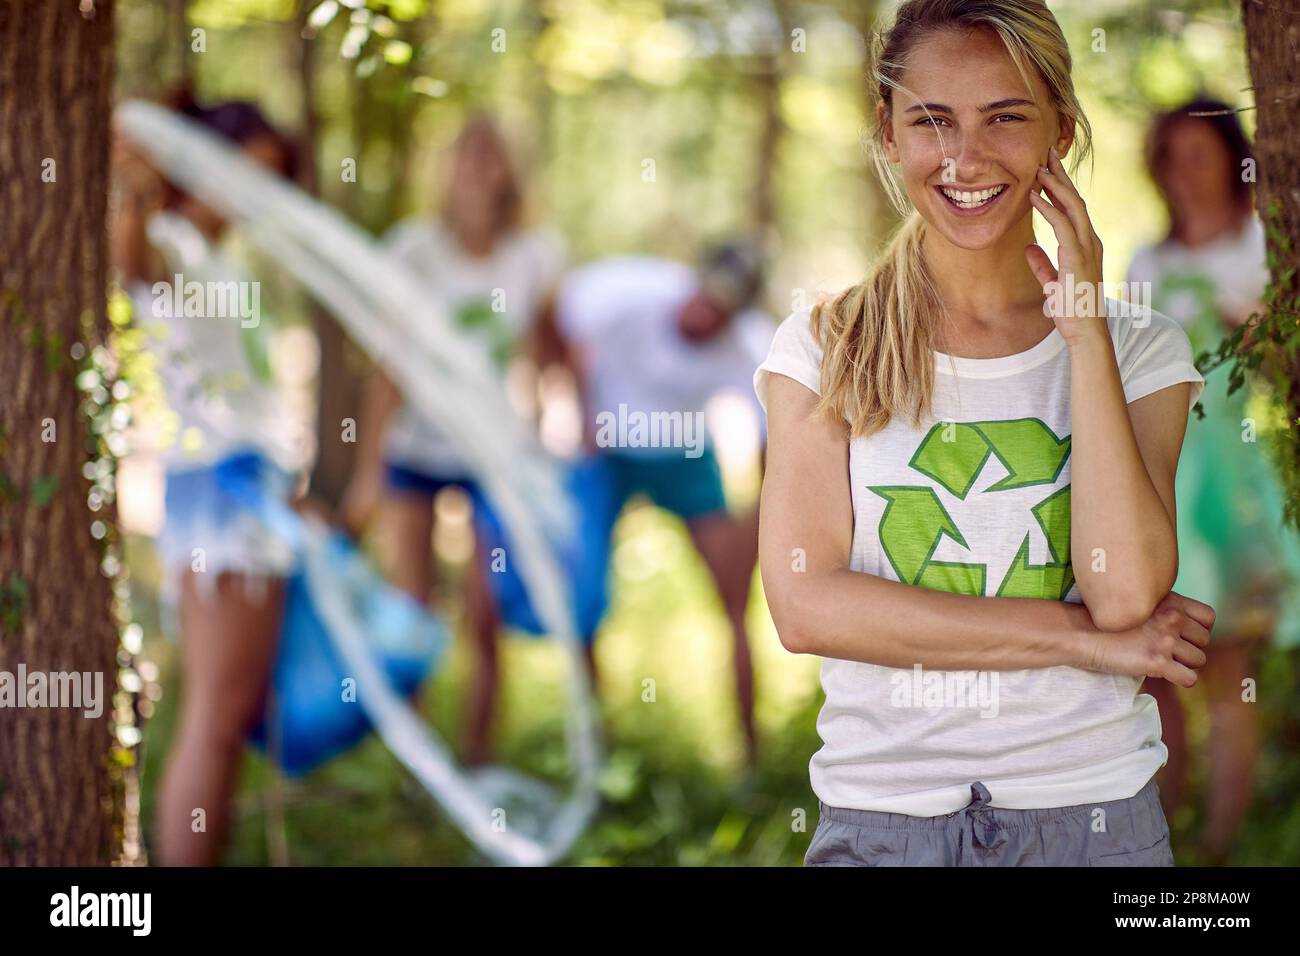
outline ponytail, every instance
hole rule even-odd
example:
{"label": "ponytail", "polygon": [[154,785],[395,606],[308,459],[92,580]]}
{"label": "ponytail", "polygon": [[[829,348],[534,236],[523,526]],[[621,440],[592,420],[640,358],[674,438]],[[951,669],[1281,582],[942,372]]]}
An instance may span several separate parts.
{"label": "ponytail", "polygon": [[915,210],[907,216],[863,282],[814,307],[811,317],[811,333],[824,347],[818,415],[849,422],[851,438],[867,436],[885,427],[894,415],[905,415],[916,424],[929,413],[933,388],[935,335],[942,309],[922,253],[925,223]]}

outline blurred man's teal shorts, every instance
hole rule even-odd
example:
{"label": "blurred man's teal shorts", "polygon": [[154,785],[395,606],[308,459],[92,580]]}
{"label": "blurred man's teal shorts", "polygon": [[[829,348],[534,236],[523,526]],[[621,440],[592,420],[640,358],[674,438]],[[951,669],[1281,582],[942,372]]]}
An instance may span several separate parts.
{"label": "blurred man's teal shorts", "polygon": [[644,494],[656,505],[688,521],[726,512],[726,502],[720,467],[713,449],[706,446],[698,457],[687,457],[683,449],[632,452],[603,450],[602,456],[611,468],[620,501],[625,501],[637,494]]}

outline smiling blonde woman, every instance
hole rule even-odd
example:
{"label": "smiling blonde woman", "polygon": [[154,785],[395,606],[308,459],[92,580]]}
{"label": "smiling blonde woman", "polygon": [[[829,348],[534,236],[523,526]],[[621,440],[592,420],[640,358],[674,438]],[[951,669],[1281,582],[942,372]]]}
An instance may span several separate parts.
{"label": "smiling blonde woman", "polygon": [[[809,769],[822,814],[806,858],[807,865],[1173,865],[1168,829],[1152,778],[1167,757],[1155,702],[1138,691],[1145,676],[1194,685],[1214,616],[1210,607],[1170,591],[1177,572],[1174,478],[1189,411],[1203,387],[1184,332],[1165,316],[1089,295],[1056,295],[1060,288],[1100,292],[1102,245],[1060,157],[1088,155],[1091,132],[1072,88],[1068,45],[1047,6],[1037,0],[910,0],[876,46],[876,162],[906,214],[905,223],[862,283],[782,324],[754,383],[769,418],[769,461],[763,490],[760,559],[766,594],[782,642],[791,652],[819,654],[826,700],[817,723],[823,742]],[[1033,242],[1035,209],[1057,234],[1058,264]]]}

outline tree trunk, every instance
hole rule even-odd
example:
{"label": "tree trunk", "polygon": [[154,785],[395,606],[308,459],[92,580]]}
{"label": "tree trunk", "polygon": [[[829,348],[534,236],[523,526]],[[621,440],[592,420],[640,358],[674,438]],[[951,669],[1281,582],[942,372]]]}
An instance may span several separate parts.
{"label": "tree trunk", "polygon": [[191,50],[192,40],[188,18],[188,0],[172,0],[170,14],[172,25],[177,62],[177,87],[192,91],[194,82],[194,66]]}
{"label": "tree trunk", "polygon": [[1258,164],[1257,200],[1260,211],[1268,211],[1276,202],[1279,217],[1274,221],[1293,242],[1300,242],[1300,169],[1295,161],[1300,144],[1300,17],[1282,8],[1286,5],[1245,0],[1243,7],[1249,65],[1257,109],[1257,130],[1255,148]]}
{"label": "tree trunk", "polygon": [[[84,717],[85,708],[47,706],[0,709],[0,865],[106,865],[113,857],[116,832],[109,772],[117,632],[111,613],[111,585],[100,572],[100,549],[92,536],[92,520],[112,522],[111,507],[94,514],[87,508],[88,425],[81,412],[71,347],[80,341],[88,353],[106,334],[107,233],[106,207],[113,58],[113,0],[0,0],[0,325],[5,343],[0,353],[0,675],[13,695],[20,667],[33,673],[71,672],[101,674],[100,716]],[[31,702],[25,683],[15,691]]]}
{"label": "tree trunk", "polygon": [[[332,506],[337,505],[352,471],[355,445],[341,440],[344,418],[357,418],[360,401],[360,375],[352,347],[342,327],[318,302],[311,305],[313,323],[319,346],[319,356],[316,431],[316,456],[310,480],[311,493]],[[314,196],[320,197],[320,172],[318,165],[320,119],[315,94],[315,34],[307,31],[307,18],[315,4],[306,0],[300,3],[294,25],[296,31],[295,49],[302,117],[299,143],[302,166],[299,184]]]}
{"label": "tree trunk", "polygon": [[764,236],[777,225],[776,168],[780,143],[784,127],[780,101],[783,57],[787,39],[785,0],[779,0],[771,6],[778,23],[778,33],[773,49],[761,56],[755,81],[757,98],[762,105],[763,120],[756,155],[756,178],[754,194],[753,223],[759,234]]}
{"label": "tree trunk", "polygon": [[[1295,160],[1300,153],[1300,20],[1291,4],[1269,0],[1243,0],[1243,12],[1248,59],[1257,110],[1255,153],[1257,161],[1256,203],[1268,231],[1267,245],[1271,256],[1272,309],[1282,314],[1282,329],[1295,330],[1300,306],[1300,203],[1300,168]],[[1265,356],[1290,371],[1277,375],[1282,393],[1277,396],[1290,411],[1291,428],[1297,427],[1295,417],[1300,406],[1300,356],[1285,356],[1281,348],[1266,344],[1275,354]],[[1284,459],[1280,462],[1284,480],[1300,476],[1300,441],[1292,431],[1284,445]],[[1300,529],[1300,509],[1292,500],[1289,516]]]}
{"label": "tree trunk", "polygon": [[[876,172],[874,164],[867,163],[864,181],[867,194],[867,215],[866,232],[870,254],[869,258],[873,258],[900,223],[900,218]],[[866,68],[870,63],[873,34],[879,28],[880,0],[864,0],[854,5],[856,16],[855,23],[863,40],[865,49],[862,91],[862,106],[865,129],[875,125],[876,92],[870,83],[870,75]]]}

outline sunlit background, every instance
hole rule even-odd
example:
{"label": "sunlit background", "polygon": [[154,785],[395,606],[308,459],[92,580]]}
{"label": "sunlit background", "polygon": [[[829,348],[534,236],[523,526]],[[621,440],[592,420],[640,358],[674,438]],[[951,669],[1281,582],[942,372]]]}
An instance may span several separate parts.
{"label": "sunlit background", "polygon": [[[490,111],[503,122],[528,185],[529,217],[563,232],[573,264],[614,253],[642,252],[689,260],[710,240],[758,227],[774,249],[764,304],[775,319],[859,278],[895,219],[865,160],[865,32],[892,13],[893,3],[748,0],[703,3],[638,0],[311,2],[284,0],[119,0],[119,96],[160,97],[188,76],[201,100],[253,99],[307,147],[320,197],[375,233],[434,203],[448,144],[471,111]],[[597,645],[609,752],[600,815],[570,858],[578,864],[797,864],[810,834],[791,827],[800,810],[816,824],[806,765],[816,747],[817,661],[785,653],[774,633],[757,580],[750,610],[762,744],[761,767],[746,775],[732,688],[730,630],[680,521],[648,506],[633,506],[618,525],[612,571],[614,603]],[[1242,108],[1250,105],[1238,8],[1233,2],[1052,2],[1075,54],[1075,80],[1096,135],[1096,162],[1076,177],[1106,247],[1105,278],[1121,281],[1135,248],[1164,234],[1164,214],[1141,165],[1142,140],[1151,113],[1205,91]],[[380,743],[372,740],[305,779],[284,780],[259,756],[249,755],[229,861],[242,864],[461,863],[479,859]],[[176,650],[154,597],[159,578],[148,540],[162,522],[159,447],[177,437],[128,330],[118,333],[136,389],[134,452],[120,467],[119,504],[144,642],[143,826],[148,836],[153,796],[176,713]],[[1300,809],[1285,797],[1296,781],[1297,701],[1294,658],[1273,651],[1262,663],[1260,711],[1266,740],[1257,798],[1232,863],[1300,862]],[[564,771],[562,657],[546,642],[517,637],[506,641],[499,748],[504,759],[545,776]],[[360,354],[338,343],[318,345],[311,305],[266,271],[263,298],[279,327],[272,362],[301,411],[304,447],[312,447],[316,392],[352,396],[367,367]],[[732,507],[753,507],[758,492],[755,425],[747,402],[732,397],[712,407]],[[443,604],[457,620],[456,586],[469,553],[468,504],[453,494],[439,500]],[[459,647],[424,700],[425,714],[449,740],[457,741],[469,655]],[[1196,863],[1200,805],[1195,798],[1172,824],[1180,863]],[[574,425],[561,388],[548,406],[550,441],[561,448]],[[1193,695],[1188,709],[1192,747],[1199,750],[1207,725]],[[646,678],[656,681],[656,702],[641,701]],[[1193,765],[1193,794],[1200,792],[1204,770]],[[340,173],[354,159],[356,183]]]}

